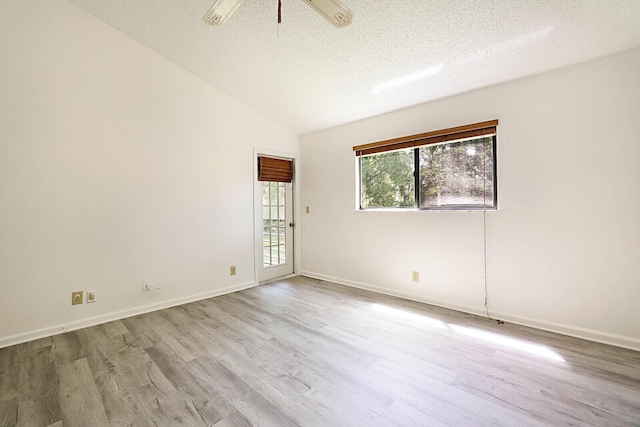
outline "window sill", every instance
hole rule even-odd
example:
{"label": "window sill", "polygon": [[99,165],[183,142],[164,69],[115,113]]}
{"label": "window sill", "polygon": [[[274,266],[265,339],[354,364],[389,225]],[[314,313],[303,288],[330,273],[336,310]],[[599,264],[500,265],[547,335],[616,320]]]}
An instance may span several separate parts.
{"label": "window sill", "polygon": [[462,207],[458,208],[452,208],[442,207],[440,208],[421,208],[423,209],[415,208],[364,208],[366,209],[356,208],[357,212],[420,212],[480,212],[478,213],[487,212],[495,212],[500,209],[493,207],[484,209],[482,208],[466,208]]}

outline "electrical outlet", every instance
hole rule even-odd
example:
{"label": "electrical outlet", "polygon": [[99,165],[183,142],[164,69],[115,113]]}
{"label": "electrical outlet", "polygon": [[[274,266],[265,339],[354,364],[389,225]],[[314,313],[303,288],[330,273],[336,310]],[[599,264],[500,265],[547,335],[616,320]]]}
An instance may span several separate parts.
{"label": "electrical outlet", "polygon": [[86,299],[87,303],[92,303],[96,301],[96,291],[94,290],[90,291],[87,291],[87,294]]}
{"label": "electrical outlet", "polygon": [[306,206],[306,213],[309,214],[310,212],[310,207],[308,206]]}
{"label": "electrical outlet", "polygon": [[150,287],[149,281],[143,281],[142,284],[142,291],[150,291],[151,288]]}
{"label": "electrical outlet", "polygon": [[418,281],[419,283],[419,272],[415,271],[413,271],[412,274],[412,281],[417,283]]}
{"label": "electrical outlet", "polygon": [[230,266],[230,275],[232,276],[236,275],[237,269],[236,271],[236,266]]}
{"label": "electrical outlet", "polygon": [[83,291],[75,291],[77,292],[72,292],[72,305],[76,305],[84,303],[83,302]]}

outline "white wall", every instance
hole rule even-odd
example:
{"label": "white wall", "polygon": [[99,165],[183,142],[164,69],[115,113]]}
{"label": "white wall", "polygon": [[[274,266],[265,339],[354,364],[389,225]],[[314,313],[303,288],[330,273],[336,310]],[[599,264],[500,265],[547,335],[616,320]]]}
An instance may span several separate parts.
{"label": "white wall", "polygon": [[[457,96],[301,137],[302,178],[304,183],[302,205],[311,207],[310,214],[303,214],[303,274],[478,313],[484,313],[483,250],[483,220],[481,212],[356,212],[354,145],[499,118],[498,147],[499,211],[487,213],[489,298],[491,313],[507,320],[628,347],[640,349],[640,71],[640,48],[602,59]],[[411,283],[411,270],[420,271],[420,284]]]}
{"label": "white wall", "polygon": [[[253,146],[299,153],[298,136],[272,122],[64,0],[2,0],[0,10],[0,347],[89,324],[254,285],[253,205]],[[71,307],[72,290],[97,290],[97,303]],[[162,288],[157,294],[141,292],[142,279]],[[229,276],[229,265],[237,265],[238,276]]]}

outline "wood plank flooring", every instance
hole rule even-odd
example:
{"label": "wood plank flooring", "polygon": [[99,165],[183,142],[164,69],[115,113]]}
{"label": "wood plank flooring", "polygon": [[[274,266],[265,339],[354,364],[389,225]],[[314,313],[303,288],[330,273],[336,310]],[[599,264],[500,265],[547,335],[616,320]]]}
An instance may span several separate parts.
{"label": "wood plank flooring", "polygon": [[479,317],[301,277],[297,277],[219,297],[67,333],[0,350],[0,426],[320,426],[532,426],[547,425],[640,426],[640,353],[508,324],[499,325]]}

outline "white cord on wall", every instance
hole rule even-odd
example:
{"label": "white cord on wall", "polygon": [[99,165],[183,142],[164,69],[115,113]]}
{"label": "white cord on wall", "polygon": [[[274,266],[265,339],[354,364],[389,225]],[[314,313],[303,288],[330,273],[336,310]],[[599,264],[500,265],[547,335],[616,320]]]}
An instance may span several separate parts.
{"label": "white cord on wall", "polygon": [[486,154],[487,156],[486,149],[483,152],[483,256],[484,284],[484,291],[485,289],[484,303],[486,314],[488,319],[496,321],[499,325],[505,323],[499,319],[495,319],[490,315],[489,310],[489,295],[488,290],[487,267],[487,236],[486,213],[487,212],[486,205]]}

